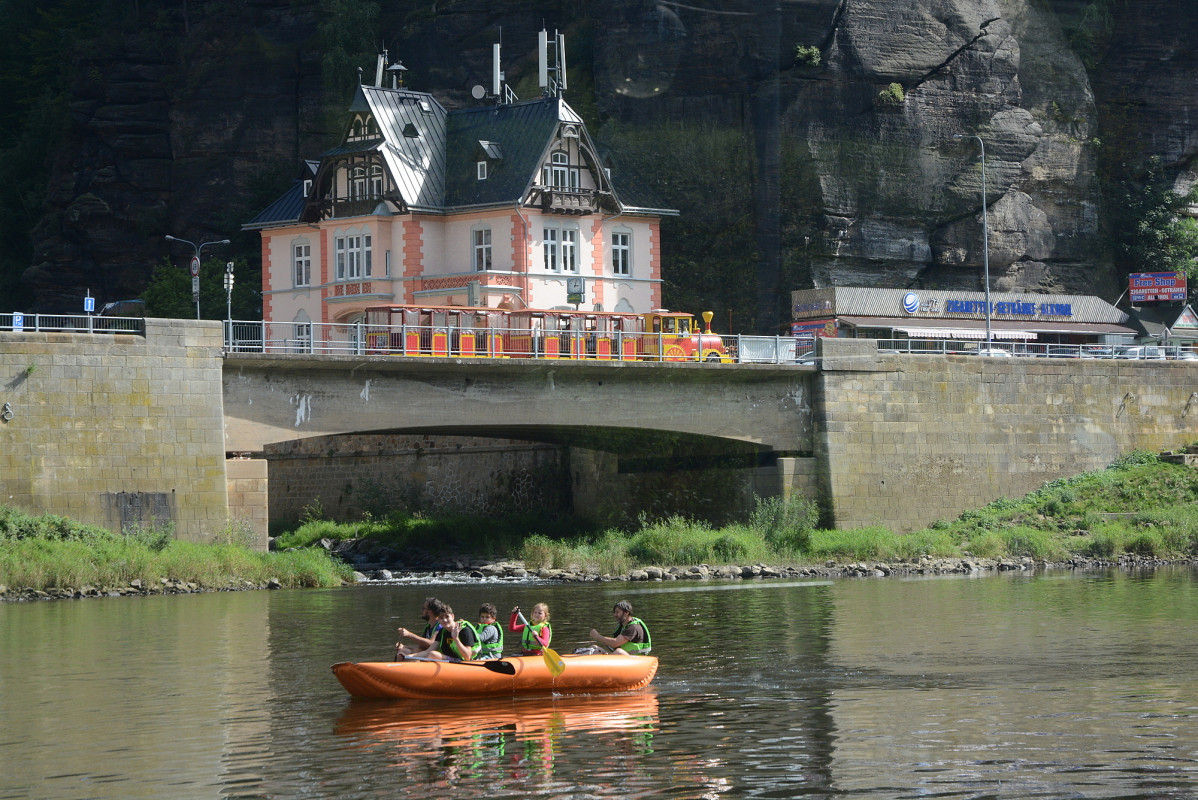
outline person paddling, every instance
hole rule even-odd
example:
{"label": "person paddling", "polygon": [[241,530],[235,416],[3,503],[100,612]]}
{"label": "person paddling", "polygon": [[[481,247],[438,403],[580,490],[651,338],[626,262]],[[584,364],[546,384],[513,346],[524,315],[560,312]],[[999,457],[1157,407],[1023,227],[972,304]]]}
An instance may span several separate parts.
{"label": "person paddling", "polygon": [[632,605],[627,601],[622,600],[615,604],[612,611],[618,626],[612,637],[604,636],[594,629],[590,630],[590,638],[616,652],[622,652],[634,655],[648,655],[652,648],[651,636],[647,627],[643,621],[633,615]]}
{"label": "person paddling", "polygon": [[549,646],[552,636],[552,630],[549,622],[550,614],[547,604],[542,602],[535,604],[525,625],[521,621],[521,613],[518,605],[513,609],[509,623],[509,631],[521,633],[522,655],[540,655],[543,649]]}

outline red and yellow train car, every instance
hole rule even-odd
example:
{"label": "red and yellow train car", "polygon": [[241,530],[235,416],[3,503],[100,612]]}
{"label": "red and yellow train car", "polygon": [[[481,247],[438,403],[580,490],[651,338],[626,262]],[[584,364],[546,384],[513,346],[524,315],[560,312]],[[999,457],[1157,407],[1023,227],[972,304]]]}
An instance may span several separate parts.
{"label": "red and yellow train car", "polygon": [[682,361],[728,362],[733,361],[720,335],[710,332],[711,312],[704,312],[705,332],[691,314],[658,309],[642,314],[572,310],[508,309],[450,306],[391,305],[366,308],[366,342],[368,353],[457,357]]}

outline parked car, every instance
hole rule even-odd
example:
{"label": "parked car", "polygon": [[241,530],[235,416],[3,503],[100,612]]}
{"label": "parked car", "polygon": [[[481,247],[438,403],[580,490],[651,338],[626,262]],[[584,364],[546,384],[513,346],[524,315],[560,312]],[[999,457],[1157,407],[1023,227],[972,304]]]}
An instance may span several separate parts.
{"label": "parked car", "polygon": [[1159,346],[1146,346],[1132,346],[1124,348],[1118,353],[1117,358],[1123,359],[1142,360],[1166,360],[1166,348]]}
{"label": "parked car", "polygon": [[1198,361],[1198,352],[1191,350],[1180,350],[1176,356],[1176,360],[1187,361]]}
{"label": "parked car", "polygon": [[1107,346],[1098,346],[1082,345],[1080,351],[1080,357],[1084,359],[1109,359],[1116,358],[1119,351],[1115,348]]}
{"label": "parked car", "polygon": [[1080,352],[1078,346],[1068,345],[1049,345],[1046,350],[1046,356],[1054,358],[1080,358]]}
{"label": "parked car", "polygon": [[997,357],[1011,357],[1011,352],[1005,348],[990,346],[979,346],[976,352],[976,354],[980,356]]}

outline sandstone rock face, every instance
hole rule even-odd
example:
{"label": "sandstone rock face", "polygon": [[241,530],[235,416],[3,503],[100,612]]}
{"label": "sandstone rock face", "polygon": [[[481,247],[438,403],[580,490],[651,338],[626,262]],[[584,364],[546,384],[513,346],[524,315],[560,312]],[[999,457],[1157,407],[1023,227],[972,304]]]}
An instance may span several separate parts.
{"label": "sandstone rock face", "polygon": [[[774,3],[648,4],[638,0],[580,5],[576,17],[563,19],[560,5],[531,1],[504,10],[504,68],[527,98],[536,68],[535,33],[543,24],[566,31],[572,49],[570,102],[589,115],[596,132],[666,124],[700,137],[714,128],[738,131],[754,152],[755,171],[782,186],[742,200],[756,214],[782,217],[782,259],[805,257],[813,283],[981,289],[982,173],[978,135],[984,140],[990,276],[995,289],[1119,294],[1100,236],[1102,217],[1096,173],[1100,119],[1121,114],[1147,154],[1158,154],[1177,171],[1180,188],[1193,183],[1198,137],[1198,63],[1188,38],[1198,27],[1198,8],[1163,0],[1118,4],[1076,0],[778,0]],[[26,277],[36,285],[39,310],[77,310],[85,287],[101,301],[137,295],[154,264],[166,256],[165,233],[195,240],[232,237],[245,218],[229,219],[230,211],[269,168],[284,172],[329,146],[339,133],[325,109],[348,102],[323,97],[318,29],[320,5],[313,1],[249,0],[194,5],[186,36],[133,33],[79,66],[71,136],[57,157],[44,216],[35,224],[36,255]],[[495,17],[487,3],[463,2],[428,11],[414,3],[387,4],[378,23],[413,74],[413,87],[435,91],[451,108],[469,102],[469,84],[488,81]],[[1099,60],[1087,69],[1070,38],[1100,5],[1113,15]],[[688,214],[712,197],[664,188],[666,202]],[[819,65],[798,63],[792,55],[796,44],[819,48]],[[901,103],[878,96],[892,83],[902,87]],[[254,253],[253,236],[246,236],[242,253]],[[800,181],[808,192],[787,194]]]}

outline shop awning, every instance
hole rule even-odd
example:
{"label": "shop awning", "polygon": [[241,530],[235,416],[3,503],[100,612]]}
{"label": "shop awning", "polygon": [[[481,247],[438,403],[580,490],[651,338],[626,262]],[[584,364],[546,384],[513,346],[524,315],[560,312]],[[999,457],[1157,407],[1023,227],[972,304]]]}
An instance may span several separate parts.
{"label": "shop awning", "polygon": [[[986,338],[986,332],[984,327],[980,329],[959,329],[923,327],[901,328],[895,327],[892,331],[905,333],[909,336],[930,338],[982,340]],[[1016,340],[1028,340],[1037,338],[1037,334],[1023,331],[1014,331],[996,330],[992,328],[991,335],[993,339]]]}

